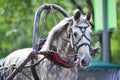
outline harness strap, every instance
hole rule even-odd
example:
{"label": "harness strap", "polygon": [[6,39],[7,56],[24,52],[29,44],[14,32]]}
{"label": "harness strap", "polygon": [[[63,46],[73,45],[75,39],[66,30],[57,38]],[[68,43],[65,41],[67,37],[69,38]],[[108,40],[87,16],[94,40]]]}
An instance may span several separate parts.
{"label": "harness strap", "polygon": [[[33,76],[34,78],[34,80],[39,80],[39,78],[36,71],[35,66],[31,66],[30,68]],[[32,58],[31,63],[32,64],[34,64],[34,60]]]}
{"label": "harness strap", "polygon": [[70,68],[75,66],[75,64],[65,61],[58,56],[57,53],[51,53],[51,52],[47,55],[43,55],[47,57],[46,58],[52,61],[57,65],[67,68]]}
{"label": "harness strap", "polygon": [[[48,59],[52,61],[57,65],[67,68],[70,68],[75,66],[77,64],[75,63],[71,63],[64,60],[60,58],[58,54],[55,52],[50,52],[46,53],[43,53],[44,56]],[[39,45],[38,50],[40,50],[44,44],[46,40],[47,39],[43,39],[42,41],[41,39]]]}
{"label": "harness strap", "polygon": [[83,43],[77,47],[77,52],[78,50],[78,49],[84,45],[91,47],[90,46],[88,43]]}

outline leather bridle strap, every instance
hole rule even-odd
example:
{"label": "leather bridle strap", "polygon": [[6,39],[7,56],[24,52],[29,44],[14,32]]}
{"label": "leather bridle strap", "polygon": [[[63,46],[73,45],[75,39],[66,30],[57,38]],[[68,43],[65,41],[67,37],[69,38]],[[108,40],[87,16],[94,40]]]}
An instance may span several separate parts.
{"label": "leather bridle strap", "polygon": [[[34,78],[34,80],[39,80],[39,78],[36,71],[35,66],[31,66],[30,68],[33,76]],[[34,64],[34,60],[32,58],[31,63],[32,64]]]}
{"label": "leather bridle strap", "polygon": [[[82,33],[82,35],[79,39],[74,45],[77,45],[84,36],[89,42],[91,42],[89,38],[85,35],[86,28],[87,28],[89,27],[78,27]],[[82,28],[84,29],[82,32]]]}
{"label": "leather bridle strap", "polygon": [[77,52],[79,48],[85,45],[86,46],[90,47],[90,44],[86,43],[83,43],[77,47]]}
{"label": "leather bridle strap", "polygon": [[[83,43],[77,46],[77,45],[82,39],[84,37],[91,43],[90,39],[85,35],[85,32],[88,27],[81,27],[77,26],[80,30],[82,33],[82,35],[79,39],[75,44],[72,45],[75,47],[76,47],[76,51],[78,51],[78,49],[84,45],[88,46],[87,45],[90,47],[90,44],[86,43]],[[72,37],[73,39],[73,34]]]}

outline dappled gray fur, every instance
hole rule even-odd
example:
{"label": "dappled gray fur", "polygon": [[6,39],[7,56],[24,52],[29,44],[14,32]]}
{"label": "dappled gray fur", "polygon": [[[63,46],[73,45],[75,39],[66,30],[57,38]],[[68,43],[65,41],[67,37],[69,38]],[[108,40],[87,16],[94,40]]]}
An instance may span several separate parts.
{"label": "dappled gray fur", "polygon": [[[54,64],[54,63],[47,59],[44,59],[40,64],[36,66],[37,75],[39,76],[39,80],[77,80],[77,76],[78,72],[77,67],[71,68],[64,68],[60,66]],[[64,19],[64,22],[67,21],[66,24],[64,24],[63,28],[57,29],[60,30],[59,34],[54,35],[55,41],[51,43],[55,44],[52,46],[56,46],[60,56],[63,58],[61,59],[68,60],[66,61],[73,59],[67,56],[69,55],[66,55],[66,53],[73,54],[72,52],[73,51],[66,48],[64,47],[68,47],[71,48],[70,45],[70,43],[66,43],[66,41],[61,38],[67,39],[65,38],[68,36],[66,31],[70,18],[68,19]],[[24,60],[32,50],[32,48],[24,48],[26,49],[22,49],[15,51],[8,56],[7,56],[5,61],[4,66],[9,66],[13,64],[17,64],[15,65],[17,66],[24,61]],[[29,78],[24,75],[24,74],[20,72],[20,73],[17,74],[13,80],[30,80]],[[24,68],[22,71],[33,80],[34,80],[34,79],[31,72],[30,68]],[[40,60],[42,59],[43,55],[39,55],[41,54],[37,55],[37,59],[35,59],[33,60],[37,63]],[[12,69],[7,72],[6,73],[4,77],[4,80],[5,80],[8,75],[9,75],[12,70]],[[52,35],[52,31],[48,34]],[[30,62],[26,65],[30,65],[31,62],[29,61]],[[61,23],[56,26],[58,27]],[[55,26],[52,30],[54,31]],[[4,73],[6,70],[3,71],[3,72]],[[64,32],[61,32],[62,31]],[[63,37],[60,37],[61,36]]]}
{"label": "dappled gray fur", "polygon": [[[46,52],[50,50],[54,50],[51,47],[51,46],[56,48],[56,51],[58,54],[62,59],[70,62],[73,61],[75,53],[73,49],[74,45],[72,45],[74,40],[79,41],[78,39],[82,36],[79,36],[73,40],[73,33],[72,35],[72,39],[70,36],[71,32],[70,28],[73,29],[75,28],[79,33],[77,34],[81,35],[80,29],[76,27],[77,21],[81,16],[80,12],[81,11],[77,10],[73,17],[63,19],[63,20],[54,27],[52,29],[49,33],[49,34],[45,43],[43,47],[40,51],[41,52]],[[35,67],[37,72],[38,78],[39,76],[39,80],[77,80],[78,74],[78,68],[79,67],[75,66],[72,68],[65,68],[57,65],[53,62],[47,59],[45,59]],[[2,73],[7,72],[4,75],[3,79],[5,80],[8,75],[12,73],[9,73],[13,71],[13,69],[12,65],[14,65],[16,67],[20,65],[33,50],[31,49],[33,48],[24,48],[26,49],[21,49],[13,52],[9,55],[7,56],[3,66],[8,66],[8,69],[4,69],[2,72]],[[15,76],[13,80],[34,80],[33,76],[31,72],[31,69],[28,67],[29,68],[25,68]],[[88,56],[84,58],[88,58],[85,60],[88,60],[87,63],[90,63],[90,59],[91,59],[89,52],[89,47],[83,46],[85,47],[80,47],[79,51],[78,52],[80,56],[78,57],[81,59],[85,57],[83,56]],[[36,63],[44,57],[43,55],[37,53],[36,58],[34,58],[35,63]],[[89,39],[90,30],[89,32],[90,27],[88,27],[86,31],[88,32],[86,33],[85,34]],[[84,38],[82,42],[87,41],[85,42],[89,44],[89,41]],[[78,22],[80,26],[82,25],[83,29],[84,28],[84,24],[81,24],[79,22]],[[31,61],[30,61],[25,65],[30,65],[31,63]],[[83,18],[83,20],[87,20],[85,19]],[[77,44],[82,44],[80,43],[79,43]],[[88,65],[89,64],[85,65],[88,66]],[[24,75],[26,74],[27,76]],[[85,25],[86,28],[86,24]],[[71,26],[72,24],[72,28]],[[88,24],[88,21],[87,23]],[[90,25],[87,25],[88,26]],[[84,49],[81,49],[82,48]]]}

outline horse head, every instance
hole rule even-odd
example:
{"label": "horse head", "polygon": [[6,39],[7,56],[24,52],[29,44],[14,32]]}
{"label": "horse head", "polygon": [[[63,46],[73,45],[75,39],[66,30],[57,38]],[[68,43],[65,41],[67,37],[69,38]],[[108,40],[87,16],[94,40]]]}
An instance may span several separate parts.
{"label": "horse head", "polygon": [[74,19],[72,19],[70,25],[69,23],[68,32],[70,40],[71,46],[74,50],[74,52],[77,56],[75,57],[79,58],[80,66],[84,67],[89,66],[89,65],[91,61],[90,49],[91,43],[91,32],[92,34],[91,28],[90,21],[92,17],[92,14],[83,15],[80,11],[80,10],[77,9],[77,11],[76,9],[72,18]]}
{"label": "horse head", "polygon": [[[91,49],[91,33],[92,33],[90,21],[92,17],[92,14],[90,13],[86,15],[83,15],[80,11],[80,10],[76,9],[78,10],[75,10],[73,17],[67,18],[58,23],[55,27],[53,27],[51,31],[50,31],[46,41],[44,45],[40,51],[42,53],[43,51],[43,53],[47,51],[50,51],[51,53],[50,49],[51,45],[54,45],[57,49],[56,48],[57,53],[62,53],[63,51],[66,55],[66,53],[70,53],[74,54],[74,59],[72,58],[73,61],[71,62],[75,62],[75,64],[77,63],[78,64],[82,67],[84,67],[89,66],[89,65],[91,61],[91,51],[92,53],[96,50]],[[68,48],[66,45],[66,41],[69,46]],[[61,40],[62,38],[62,42]],[[64,50],[65,49],[67,50]]]}

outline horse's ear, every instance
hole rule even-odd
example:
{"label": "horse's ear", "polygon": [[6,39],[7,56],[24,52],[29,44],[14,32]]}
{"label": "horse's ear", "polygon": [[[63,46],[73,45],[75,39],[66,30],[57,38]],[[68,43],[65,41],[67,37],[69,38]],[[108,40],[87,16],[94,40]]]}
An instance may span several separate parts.
{"label": "horse's ear", "polygon": [[86,18],[89,22],[92,18],[92,13],[90,12],[89,11],[86,17]]}
{"label": "horse's ear", "polygon": [[79,9],[75,9],[77,10],[74,10],[74,20],[78,20],[81,15],[81,11]]}

